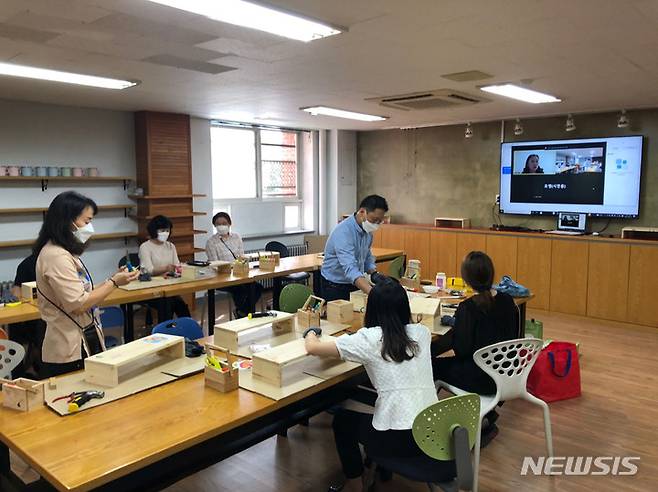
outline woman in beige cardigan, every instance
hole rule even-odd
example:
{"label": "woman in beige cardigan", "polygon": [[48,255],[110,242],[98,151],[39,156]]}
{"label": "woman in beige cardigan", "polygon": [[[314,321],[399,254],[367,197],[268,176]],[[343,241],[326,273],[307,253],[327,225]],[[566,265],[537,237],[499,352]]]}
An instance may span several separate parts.
{"label": "woman in beige cardigan", "polygon": [[34,248],[34,253],[37,257],[36,272],[38,291],[38,304],[42,318],[46,323],[46,331],[42,349],[43,369],[42,377],[50,377],[83,368],[82,361],[87,355],[81,329],[94,323],[102,346],[103,342],[102,329],[98,318],[97,305],[119,286],[124,285],[137,278],[138,272],[119,271],[95,287],[90,275],[80,258],[93,232],[92,220],[98,209],[94,201],[76,192],[70,191],[59,194],[51,203]]}

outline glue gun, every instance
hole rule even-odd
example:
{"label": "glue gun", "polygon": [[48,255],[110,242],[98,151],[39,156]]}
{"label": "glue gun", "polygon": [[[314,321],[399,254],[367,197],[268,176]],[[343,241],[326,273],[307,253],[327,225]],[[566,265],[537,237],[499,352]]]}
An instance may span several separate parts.
{"label": "glue gun", "polygon": [[278,313],[270,312],[267,311],[265,312],[248,313],[248,319],[260,318],[265,317],[276,317]]}

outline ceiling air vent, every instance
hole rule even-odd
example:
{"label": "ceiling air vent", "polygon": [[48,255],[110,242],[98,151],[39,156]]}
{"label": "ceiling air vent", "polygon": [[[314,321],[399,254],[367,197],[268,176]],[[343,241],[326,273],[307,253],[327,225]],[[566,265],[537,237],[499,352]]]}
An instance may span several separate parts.
{"label": "ceiling air vent", "polygon": [[463,106],[469,106],[475,104],[489,101],[489,99],[469,94],[451,89],[441,89],[439,90],[427,91],[398,95],[382,97],[372,98],[366,100],[376,102],[383,106],[396,109],[409,110],[440,109],[448,109]]}

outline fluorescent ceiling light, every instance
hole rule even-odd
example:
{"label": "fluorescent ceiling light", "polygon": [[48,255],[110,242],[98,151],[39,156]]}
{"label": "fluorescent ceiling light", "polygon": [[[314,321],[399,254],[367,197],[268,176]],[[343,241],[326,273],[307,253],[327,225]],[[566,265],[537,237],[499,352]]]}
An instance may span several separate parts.
{"label": "fluorescent ceiling light", "polygon": [[342,33],[342,30],[317,21],[311,20],[300,16],[242,0],[150,0],[150,1],[207,17],[219,21],[255,29],[285,37],[306,42]]}
{"label": "fluorescent ceiling light", "polygon": [[0,75],[4,75],[18,77],[44,80],[110,89],[125,89],[137,85],[137,82],[86,75],[60,71],[34,67],[4,63],[0,63]]}
{"label": "fluorescent ceiling light", "polygon": [[356,120],[372,122],[373,121],[383,121],[389,118],[387,117],[379,116],[360,113],[322,106],[313,106],[315,107],[299,108],[313,115],[321,115],[337,117]]}
{"label": "fluorescent ceiling light", "polygon": [[507,83],[507,84],[485,86],[480,88],[483,91],[535,104],[542,103],[561,102],[561,100],[553,96],[512,84]]}

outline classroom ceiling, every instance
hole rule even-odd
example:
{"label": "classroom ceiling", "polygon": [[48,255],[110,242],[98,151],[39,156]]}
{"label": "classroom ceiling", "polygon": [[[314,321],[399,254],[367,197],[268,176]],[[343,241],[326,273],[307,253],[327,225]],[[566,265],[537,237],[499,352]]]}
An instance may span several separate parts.
{"label": "classroom ceiling", "polygon": [[[141,81],[141,85],[120,92],[0,76],[0,98],[131,111],[143,109],[187,113],[200,117],[306,128],[369,129],[434,125],[658,106],[658,3],[653,0],[330,0],[269,0],[272,4],[348,28],[345,34],[305,43],[213,21],[144,0],[1,0],[0,5],[0,61]],[[473,105],[405,111],[384,107],[369,99],[436,89],[449,89],[490,99]],[[477,88],[486,82],[521,82],[564,99],[560,104],[531,105],[484,93]],[[299,107],[324,105],[391,117],[387,121],[370,123],[307,115]],[[454,81],[441,75],[478,69],[493,76],[485,81]]]}

